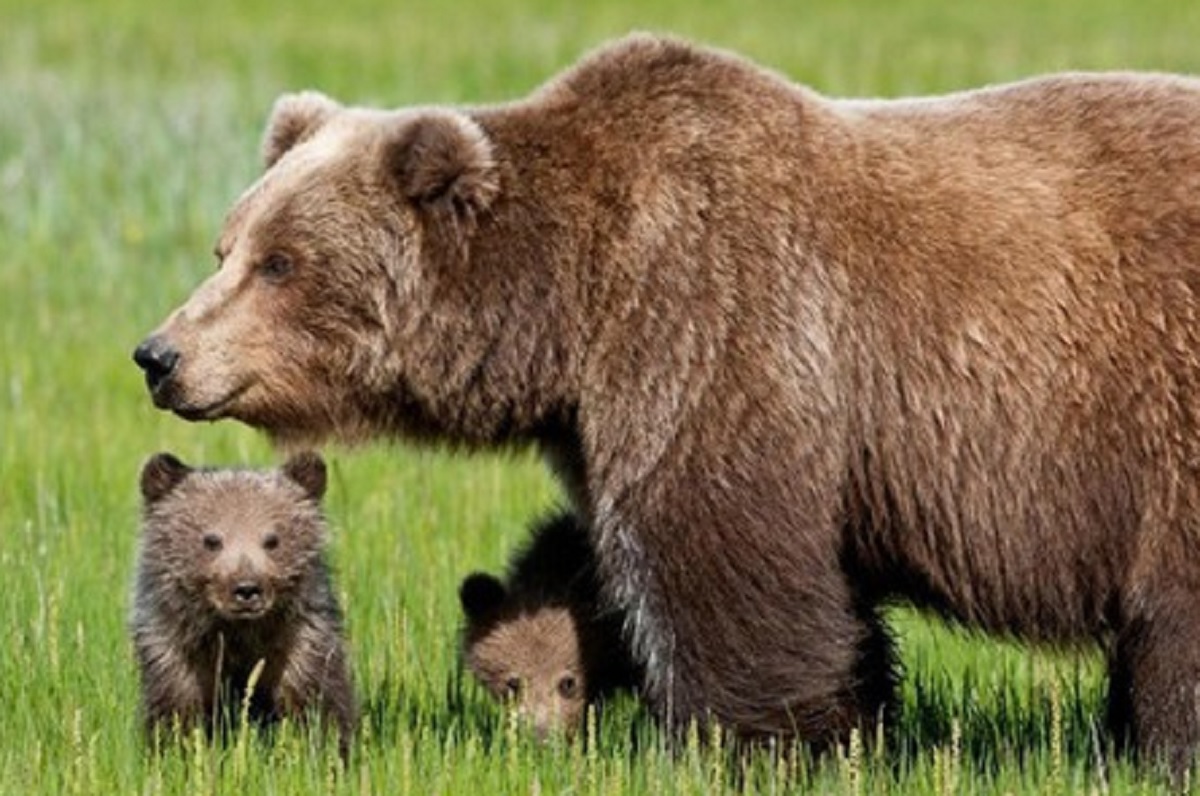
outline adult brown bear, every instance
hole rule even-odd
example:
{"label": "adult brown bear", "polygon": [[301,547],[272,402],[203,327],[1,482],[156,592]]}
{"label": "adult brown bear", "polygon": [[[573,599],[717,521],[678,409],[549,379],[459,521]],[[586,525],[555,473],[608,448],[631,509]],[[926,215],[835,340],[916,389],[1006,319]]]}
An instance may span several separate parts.
{"label": "adult brown bear", "polygon": [[626,630],[657,712],[671,723],[712,716],[744,735],[836,739],[879,716],[893,690],[891,644],[877,612],[882,601],[902,597],[971,626],[1039,641],[1102,640],[1112,652],[1112,721],[1142,751],[1188,761],[1200,733],[1200,363],[1200,81],[1161,75],[1064,75],[928,100],[831,101],[735,57],[675,41],[637,35],[602,49],[525,99],[496,107],[387,110],[345,108],[316,93],[281,98],[267,127],[264,175],[233,206],[216,250],[223,266],[135,352],[157,405],[189,419],[239,418],[282,442],[397,437],[476,447],[531,443],[543,450],[593,537],[607,596],[628,617]]}

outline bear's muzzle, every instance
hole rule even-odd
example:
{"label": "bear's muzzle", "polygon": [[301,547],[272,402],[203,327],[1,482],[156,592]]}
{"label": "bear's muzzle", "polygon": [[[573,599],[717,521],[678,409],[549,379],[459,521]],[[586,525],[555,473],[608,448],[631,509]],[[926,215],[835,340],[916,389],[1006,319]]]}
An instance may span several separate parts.
{"label": "bear's muzzle", "polygon": [[137,346],[133,353],[133,360],[144,372],[147,387],[156,405],[163,407],[162,400],[166,391],[164,387],[169,381],[177,366],[180,358],[179,353],[160,336],[152,335]]}

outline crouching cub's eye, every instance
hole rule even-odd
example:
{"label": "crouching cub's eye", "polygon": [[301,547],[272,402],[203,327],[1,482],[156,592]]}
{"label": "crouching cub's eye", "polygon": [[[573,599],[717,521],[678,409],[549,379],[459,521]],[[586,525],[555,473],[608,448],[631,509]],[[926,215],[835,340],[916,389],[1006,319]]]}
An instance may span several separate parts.
{"label": "crouching cub's eye", "polygon": [[203,548],[209,551],[216,551],[221,549],[222,545],[222,539],[218,534],[212,533],[205,533],[202,539]]}
{"label": "crouching cub's eye", "polygon": [[293,270],[293,260],[285,254],[279,252],[275,252],[266,256],[259,264],[257,270],[262,277],[269,281],[280,281],[287,277]]}
{"label": "crouching cub's eye", "polygon": [[568,674],[563,676],[558,682],[557,689],[560,696],[565,699],[573,699],[578,698],[580,689],[578,679],[572,675]]}
{"label": "crouching cub's eye", "polygon": [[272,532],[267,534],[263,537],[262,544],[263,548],[268,551],[275,550],[280,545],[280,536],[276,533]]}

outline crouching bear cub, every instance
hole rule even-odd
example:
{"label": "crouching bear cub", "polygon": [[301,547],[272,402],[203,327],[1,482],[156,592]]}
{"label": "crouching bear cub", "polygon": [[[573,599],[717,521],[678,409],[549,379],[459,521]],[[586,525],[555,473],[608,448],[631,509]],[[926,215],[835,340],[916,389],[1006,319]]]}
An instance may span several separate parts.
{"label": "crouching bear cub", "polygon": [[671,724],[713,718],[746,738],[782,735],[834,742],[881,717],[893,694],[892,646],[878,607],[904,598],[975,628],[1051,643],[1094,639],[1111,653],[1110,724],[1140,752],[1186,766],[1200,738],[1200,271],[1200,80],[1154,74],[1064,74],[925,100],[831,100],[731,54],[638,35],[603,48],[524,99],[486,107],[384,110],[344,107],[316,93],[281,98],[266,129],[265,172],[228,213],[217,247],[223,265],[136,350],[156,404],[190,420],[241,419],[280,440],[403,438],[484,447],[535,444],[558,474],[593,543],[604,594],[619,608],[654,711]]}
{"label": "crouching bear cub", "polygon": [[507,702],[541,740],[557,733],[569,738],[581,726],[587,708],[620,688],[637,688],[641,676],[621,635],[622,616],[603,605],[594,556],[586,531],[569,512],[539,523],[528,543],[511,560],[503,581],[485,573],[473,573],[461,583],[460,598],[466,621],[463,637],[464,657],[467,667],[492,695]]}
{"label": "crouching bear cub", "polygon": [[333,590],[324,551],[327,530],[319,505],[327,483],[324,462],[314,454],[296,454],[277,471],[194,469],[163,452],[148,460],[140,476],[144,508],[131,625],[141,682],[143,719],[150,740],[161,731],[202,726],[210,733],[230,727],[243,708],[247,685],[257,676],[248,704],[250,720],[263,724],[287,717],[303,720],[311,712],[337,729],[344,757],[356,724],[356,710],[343,636],[341,612]]}

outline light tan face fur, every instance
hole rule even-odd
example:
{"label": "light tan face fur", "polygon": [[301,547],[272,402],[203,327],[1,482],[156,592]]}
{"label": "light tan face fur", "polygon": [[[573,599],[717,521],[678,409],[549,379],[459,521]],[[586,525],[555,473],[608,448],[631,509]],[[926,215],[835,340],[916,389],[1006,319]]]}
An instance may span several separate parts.
{"label": "light tan face fur", "polygon": [[388,313],[363,285],[389,244],[380,243],[382,220],[366,216],[368,207],[379,206],[363,199],[378,190],[373,173],[350,156],[379,145],[377,132],[349,112],[324,124],[308,139],[285,152],[232,207],[214,250],[219,267],[151,336],[168,344],[179,356],[171,377],[152,393],[156,404],[193,420],[235,417],[265,428],[340,429],[347,384],[370,384],[370,377],[360,372],[373,352],[359,340],[365,330],[378,329]]}
{"label": "light tan face fur", "polygon": [[227,620],[256,620],[269,614],[288,598],[321,549],[323,538],[316,508],[302,499],[300,488],[274,475],[221,471],[194,473],[150,508],[146,544],[154,549],[154,556],[165,563],[183,592],[207,603],[216,614]]}
{"label": "light tan face fur", "polygon": [[531,727],[540,740],[557,734],[570,738],[583,721],[586,708],[586,687],[578,640],[578,628],[567,610],[559,608],[547,608],[498,623],[492,631],[472,646],[468,653],[468,665],[487,690],[495,697],[508,703],[522,722]]}
{"label": "light tan face fur", "polygon": [[286,527],[269,516],[248,516],[230,517],[217,514],[214,522],[198,529],[193,541],[198,541],[197,557],[203,562],[204,594],[211,607],[224,618],[235,620],[253,620],[269,614],[276,605],[277,589],[282,573],[276,557],[280,552]]}

